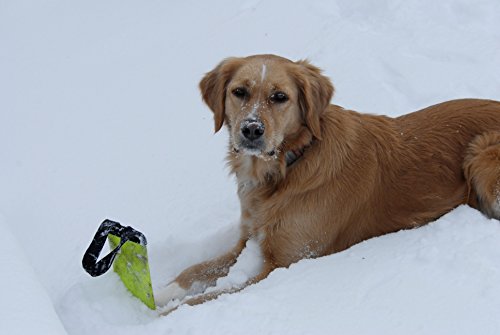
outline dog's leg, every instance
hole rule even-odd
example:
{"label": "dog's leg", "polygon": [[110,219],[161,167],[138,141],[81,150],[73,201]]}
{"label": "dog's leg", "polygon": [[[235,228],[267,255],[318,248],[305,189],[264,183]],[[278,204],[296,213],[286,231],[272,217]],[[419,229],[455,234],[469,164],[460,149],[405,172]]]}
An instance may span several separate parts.
{"label": "dog's leg", "polygon": [[[256,276],[250,279],[241,285],[232,288],[221,290],[216,291],[204,294],[191,298],[185,301],[181,305],[186,304],[192,306],[204,303],[205,302],[216,299],[218,297],[223,294],[229,294],[238,292],[242,290],[246,287],[253,284],[258,282],[266,278],[276,267],[269,262],[265,262],[264,267],[260,273]],[[172,308],[159,315],[164,316],[170,313],[176,310],[180,305]]]}
{"label": "dog's leg", "polygon": [[256,276],[250,279],[241,285],[229,289],[217,291],[212,292],[195,297],[190,299],[184,303],[192,306],[203,303],[207,301],[213,300],[222,294],[239,292],[248,286],[256,283],[266,278],[275,267],[268,262],[266,262],[263,270]]}
{"label": "dog's leg", "polygon": [[472,189],[477,196],[478,207],[483,213],[492,218],[500,219],[500,133],[494,132],[481,135],[475,138],[471,143],[468,149],[464,162],[464,171],[466,179],[469,185],[469,190]]}
{"label": "dog's leg", "polygon": [[197,264],[186,269],[164,288],[155,293],[155,301],[158,306],[164,306],[172,300],[178,299],[182,300],[186,295],[199,293],[204,291],[207,287],[215,285],[217,279],[228,274],[230,267],[235,263],[237,258],[245,246],[247,239],[241,238],[233,249],[227,253],[215,259]]}

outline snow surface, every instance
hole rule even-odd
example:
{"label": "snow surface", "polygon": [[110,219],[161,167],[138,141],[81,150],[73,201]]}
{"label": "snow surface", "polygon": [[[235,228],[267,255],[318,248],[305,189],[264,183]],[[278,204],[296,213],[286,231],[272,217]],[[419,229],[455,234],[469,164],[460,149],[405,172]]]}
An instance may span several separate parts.
{"label": "snow surface", "polygon": [[[500,100],[500,2],[495,0],[389,1],[197,1],[60,1],[3,0],[0,5],[0,222],[2,230],[0,259],[2,296],[0,307],[0,323],[4,334],[105,334],[110,333],[189,334],[496,334],[500,333],[500,223],[464,206],[427,226],[368,240],[342,253],[294,264],[288,269],[275,270],[265,281],[197,307],[184,306],[162,319],[130,296],[113,272],[93,279],[80,268],[81,257],[100,222],[107,217],[135,227],[147,235],[154,288],[165,285],[187,266],[225,252],[237,238],[238,205],[236,187],[224,164],[227,136],[224,131],[214,137],[212,115],[200,100],[197,85],[202,75],[225,57],[271,52],[293,59],[307,58],[324,69],[337,88],[333,102],[360,111],[395,116],[453,98],[476,97]],[[244,280],[258,267],[255,247],[250,245],[229,275],[218,283],[221,288]]]}

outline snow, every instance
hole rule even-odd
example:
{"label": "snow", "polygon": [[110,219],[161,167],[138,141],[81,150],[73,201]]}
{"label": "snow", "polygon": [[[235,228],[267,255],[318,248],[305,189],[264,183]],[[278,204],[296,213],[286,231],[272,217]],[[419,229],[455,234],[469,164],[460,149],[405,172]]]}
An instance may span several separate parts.
{"label": "snow", "polygon": [[[235,183],[224,164],[228,136],[225,131],[214,136],[212,115],[202,103],[197,85],[203,74],[227,57],[271,52],[293,59],[307,58],[325,70],[337,89],[333,102],[358,111],[396,116],[452,98],[471,97],[500,99],[500,2],[493,0],[393,1],[325,1],[292,3],[288,1],[137,2],[126,0],[72,2],[60,1],[7,0],[0,3],[0,162],[1,278],[0,324],[6,333],[89,334],[121,333],[202,334],[325,334],[421,334],[496,334],[500,328],[500,235],[500,224],[463,205],[428,226],[368,240],[342,253],[294,264],[288,269],[277,269],[265,280],[242,291],[199,306],[184,306],[162,318],[131,297],[113,272],[93,279],[81,269],[81,257],[101,221],[106,217],[137,228],[147,236],[154,288],[163,287],[187,266],[223,253],[237,240],[239,207]],[[218,281],[219,288],[243,282],[259,267],[259,255],[251,243],[227,277]]]}
{"label": "snow", "polygon": [[266,70],[267,72],[266,64],[264,64],[262,65],[261,76],[261,84],[262,84],[266,76]]}
{"label": "snow", "polygon": [[5,334],[31,334],[35,329],[37,333],[44,334],[66,334],[52,303],[52,302],[45,289],[37,277],[34,270],[26,256],[20,244],[12,234],[6,224],[0,219],[0,230],[3,232],[0,247],[0,263],[2,267],[2,278],[0,282],[3,288],[3,292],[2,302],[0,306],[0,311],[2,330]]}

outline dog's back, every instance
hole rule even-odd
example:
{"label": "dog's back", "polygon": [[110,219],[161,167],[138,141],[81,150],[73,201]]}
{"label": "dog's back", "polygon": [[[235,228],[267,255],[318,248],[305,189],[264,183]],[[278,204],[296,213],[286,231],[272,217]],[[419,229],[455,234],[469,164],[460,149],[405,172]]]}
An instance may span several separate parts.
{"label": "dog's back", "polygon": [[[331,186],[327,192],[338,205],[331,207],[331,217],[337,218],[335,225],[345,225],[339,231],[341,235],[331,247],[330,253],[341,250],[365,239],[402,229],[417,227],[436,219],[461,204],[468,204],[481,210],[491,217],[500,218],[500,102],[488,100],[462,99],[439,104],[396,118],[362,114],[345,110],[332,104],[324,119],[325,138],[321,150],[313,154],[330,163],[336,177],[328,182]],[[338,206],[339,199],[346,202]]]}
{"label": "dog's back", "polygon": [[[414,209],[419,207],[425,212],[429,208],[432,212],[441,211],[441,215],[460,204],[467,203],[476,207],[475,195],[479,195],[476,186],[465,180],[464,169],[476,156],[481,154],[481,150],[477,150],[473,153],[469,153],[471,144],[479,138],[489,137],[492,132],[497,132],[496,142],[491,140],[483,149],[496,145],[496,160],[491,161],[491,170],[487,176],[482,172],[476,171],[473,177],[470,172],[468,178],[474,178],[478,180],[493,180],[491,173],[495,170],[495,182],[500,179],[500,102],[490,100],[468,99],[460,99],[447,102],[432,106],[420,111],[403,116],[396,119],[397,124],[401,126],[401,135],[407,155],[403,151],[400,155],[409,159],[404,163],[408,173],[402,171],[399,181],[404,183],[408,182],[406,189],[421,196],[411,197],[422,200],[420,204],[411,203],[409,207]],[[480,197],[486,197],[485,190],[480,190]],[[475,191],[474,195],[470,194],[471,189]],[[494,190],[490,186],[489,193]]]}

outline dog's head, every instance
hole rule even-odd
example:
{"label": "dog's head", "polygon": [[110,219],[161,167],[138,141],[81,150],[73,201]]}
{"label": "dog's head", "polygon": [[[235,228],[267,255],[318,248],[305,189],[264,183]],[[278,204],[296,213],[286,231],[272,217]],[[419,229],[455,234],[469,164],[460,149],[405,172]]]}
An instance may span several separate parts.
{"label": "dog's head", "polygon": [[230,58],[223,61],[214,69],[206,74],[200,83],[203,99],[213,112],[216,133],[225,123],[229,130],[232,145],[235,151],[264,158],[275,157],[275,153],[280,150],[284,141],[293,136],[305,126],[315,138],[321,139],[321,115],[328,106],[333,93],[333,87],[329,79],[321,74],[321,70],[306,61],[294,62],[274,55],[258,55],[245,58]]}

